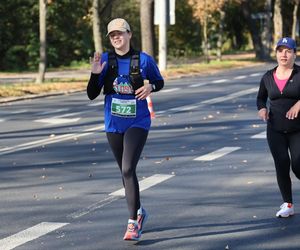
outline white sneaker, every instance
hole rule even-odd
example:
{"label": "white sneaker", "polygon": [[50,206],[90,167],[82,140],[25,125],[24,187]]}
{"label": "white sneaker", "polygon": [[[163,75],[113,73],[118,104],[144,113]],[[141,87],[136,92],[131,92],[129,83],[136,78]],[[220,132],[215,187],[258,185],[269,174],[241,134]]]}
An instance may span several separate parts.
{"label": "white sneaker", "polygon": [[285,218],[290,216],[293,215],[294,215],[294,207],[292,203],[288,203],[287,202],[283,203],[280,207],[280,210],[276,213],[276,217],[282,218],[281,217]]}

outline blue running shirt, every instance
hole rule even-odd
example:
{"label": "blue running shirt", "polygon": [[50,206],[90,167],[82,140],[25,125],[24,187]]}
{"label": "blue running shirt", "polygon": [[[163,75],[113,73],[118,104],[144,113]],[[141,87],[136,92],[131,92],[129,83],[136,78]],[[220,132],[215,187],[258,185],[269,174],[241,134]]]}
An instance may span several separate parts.
{"label": "blue running shirt", "polygon": [[[138,127],[146,130],[150,130],[151,120],[150,113],[148,109],[148,105],[146,100],[139,100],[134,97],[133,90],[129,80],[130,62],[131,57],[125,58],[121,58],[117,56],[118,68],[118,76],[113,83],[113,87],[116,93],[112,94],[107,94],[105,97],[105,132],[124,133],[129,128],[134,127]],[[163,80],[156,63],[152,57],[143,52],[140,52],[140,69],[143,80],[147,79],[150,83],[157,80]],[[103,70],[100,75],[99,82],[99,86],[103,87],[104,83],[103,79],[108,69],[108,53],[106,52],[102,54],[101,61],[101,65],[104,61],[107,62]]]}

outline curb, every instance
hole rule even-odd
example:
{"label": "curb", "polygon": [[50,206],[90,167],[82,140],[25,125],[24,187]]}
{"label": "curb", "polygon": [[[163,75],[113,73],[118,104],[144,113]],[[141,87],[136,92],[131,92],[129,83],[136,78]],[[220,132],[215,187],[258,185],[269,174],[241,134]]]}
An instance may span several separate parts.
{"label": "curb", "polygon": [[40,98],[53,96],[64,95],[80,92],[86,91],[84,90],[69,90],[71,91],[66,91],[54,92],[39,94],[34,94],[26,95],[18,97],[14,97],[0,98],[0,104],[2,104],[19,101],[25,100],[34,99]]}

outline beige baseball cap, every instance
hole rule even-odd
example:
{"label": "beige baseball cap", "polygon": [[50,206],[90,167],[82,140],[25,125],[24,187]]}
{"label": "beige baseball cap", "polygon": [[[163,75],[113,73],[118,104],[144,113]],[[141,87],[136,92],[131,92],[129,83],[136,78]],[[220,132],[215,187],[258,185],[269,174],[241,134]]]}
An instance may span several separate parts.
{"label": "beige baseball cap", "polygon": [[110,32],[115,31],[120,31],[124,32],[127,31],[131,31],[130,27],[126,20],[121,18],[116,18],[109,22],[108,26],[107,27],[107,35],[105,36],[108,36]]}

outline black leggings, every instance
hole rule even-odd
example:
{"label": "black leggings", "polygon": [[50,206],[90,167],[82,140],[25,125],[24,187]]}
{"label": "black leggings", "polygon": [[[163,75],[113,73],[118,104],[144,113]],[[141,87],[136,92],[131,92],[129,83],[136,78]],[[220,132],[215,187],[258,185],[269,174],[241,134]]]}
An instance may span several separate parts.
{"label": "black leggings", "polygon": [[148,135],[148,131],[141,128],[129,128],[126,132],[122,134],[118,133],[106,133],[108,141],[115,157],[122,174],[123,185],[125,189],[125,194],[130,215],[130,219],[137,220],[137,211],[140,207],[139,183],[136,174],[136,169],[137,165]]}
{"label": "black leggings", "polygon": [[272,154],[274,160],[276,171],[278,185],[284,202],[293,203],[292,192],[292,185],[290,175],[290,166],[292,170],[297,178],[300,179],[300,132],[286,133],[275,131],[268,127],[267,130],[267,138],[270,150]]}

